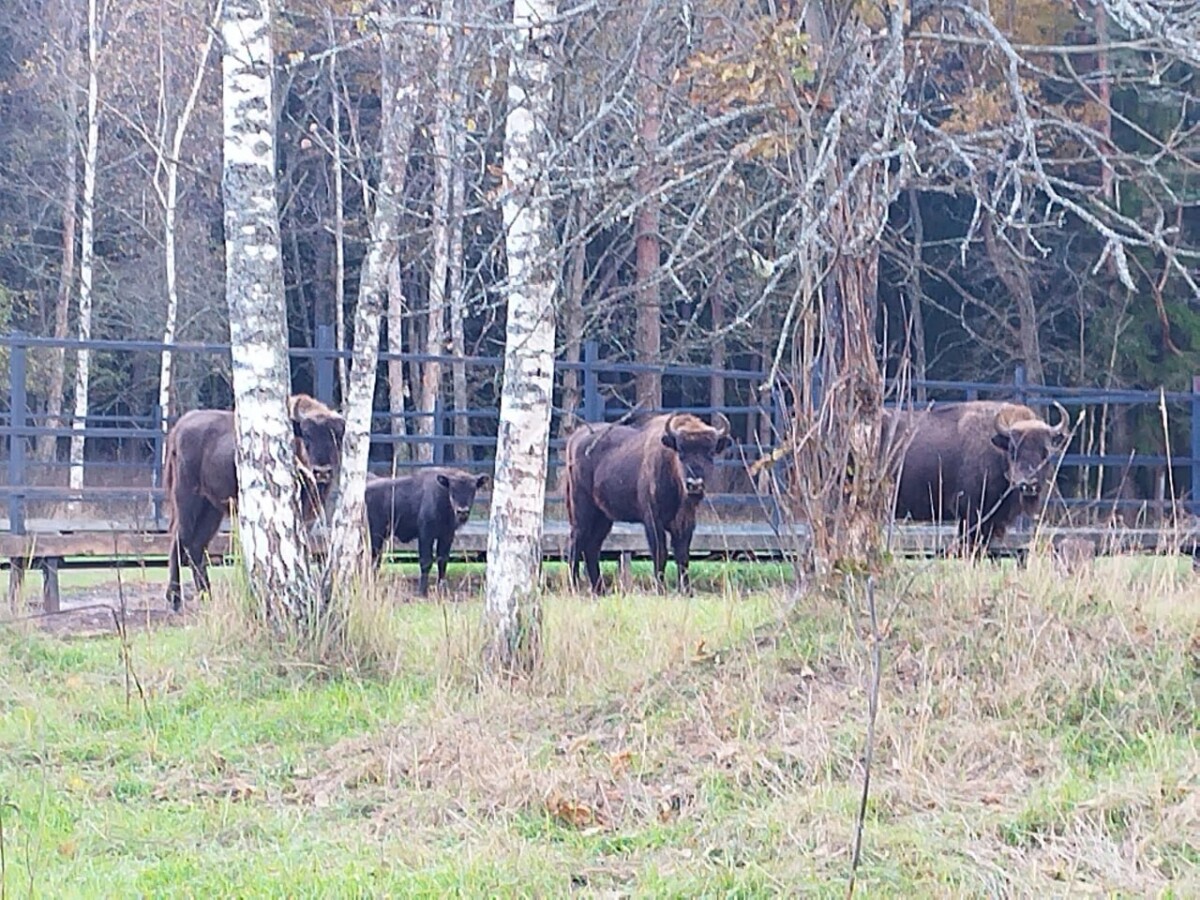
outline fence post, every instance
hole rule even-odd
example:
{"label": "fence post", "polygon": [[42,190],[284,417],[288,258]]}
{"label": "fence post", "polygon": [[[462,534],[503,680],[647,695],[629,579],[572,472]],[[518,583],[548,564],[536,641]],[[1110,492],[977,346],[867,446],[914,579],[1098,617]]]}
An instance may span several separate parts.
{"label": "fence post", "polygon": [[599,422],[604,420],[604,413],[599,391],[598,380],[598,374],[594,368],[599,360],[599,346],[597,340],[586,340],[584,344],[584,364],[583,399],[584,419],[589,422]]}
{"label": "fence post", "polygon": [[1027,402],[1027,396],[1025,388],[1027,383],[1026,376],[1026,370],[1024,365],[1016,365],[1014,372],[1014,385],[1016,389],[1017,398],[1019,403],[1024,404]]}
{"label": "fence post", "polygon": [[317,399],[326,404],[332,406],[334,401],[334,373],[335,375],[333,328],[327,324],[318,324],[315,330],[316,346],[314,382],[314,387]]}
{"label": "fence post", "polygon": [[1191,513],[1195,515],[1200,515],[1200,375],[1194,375],[1192,381],[1191,418],[1191,501],[1188,505]]}
{"label": "fence post", "polygon": [[24,489],[26,482],[26,440],[24,432],[27,424],[26,391],[27,348],[20,342],[11,345],[10,368],[10,410],[9,433],[10,437],[8,475],[10,489],[9,510],[9,531],[14,534],[25,534],[24,503]]}

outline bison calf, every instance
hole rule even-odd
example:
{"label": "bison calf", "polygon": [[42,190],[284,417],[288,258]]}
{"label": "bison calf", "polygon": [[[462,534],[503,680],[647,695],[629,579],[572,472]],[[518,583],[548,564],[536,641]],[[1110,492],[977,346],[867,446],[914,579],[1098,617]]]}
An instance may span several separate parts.
{"label": "bison calf", "polygon": [[437,468],[424,470],[409,476],[373,479],[367,484],[365,498],[373,562],[378,567],[383,548],[389,537],[401,543],[417,539],[420,571],[419,591],[424,597],[428,592],[429,573],[433,563],[435,542],[439,584],[444,580],[455,531],[468,520],[477,489],[484,487],[488,480],[486,475],[475,476],[460,469]]}

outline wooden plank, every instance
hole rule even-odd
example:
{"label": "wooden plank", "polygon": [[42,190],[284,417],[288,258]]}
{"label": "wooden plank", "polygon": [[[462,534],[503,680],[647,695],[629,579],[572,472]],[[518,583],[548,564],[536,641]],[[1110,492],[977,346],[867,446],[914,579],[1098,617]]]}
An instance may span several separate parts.
{"label": "wooden plank", "polygon": [[57,557],[43,558],[41,565],[43,577],[43,611],[47,613],[56,613],[60,611],[59,566],[62,560]]}
{"label": "wooden plank", "polygon": [[[123,530],[14,534],[0,534],[0,558],[27,560],[49,558],[144,559],[165,558],[169,551],[168,535],[161,532],[142,532],[131,527]],[[777,531],[763,521],[698,524],[692,545],[693,555],[777,556],[805,551],[810,537],[804,525],[786,526]],[[1036,534],[1039,539],[1055,545],[1065,540],[1092,542],[1098,554],[1138,552],[1194,552],[1200,544],[1200,529],[1187,528],[1176,531],[1147,528],[1075,528],[1047,527]],[[900,524],[891,529],[890,548],[897,555],[932,555],[952,545],[955,533],[953,527],[921,524]],[[617,522],[603,548],[607,555],[648,554],[642,526]],[[475,518],[457,532],[454,543],[455,552],[476,555],[486,553],[488,522]],[[550,559],[565,559],[569,529],[565,520],[546,521],[543,536],[543,553]],[[1028,531],[1012,532],[992,547],[1001,554],[1026,551],[1034,535]],[[217,534],[209,548],[210,555],[221,556],[230,553],[230,534],[225,532]],[[415,542],[391,548],[404,555],[415,551]]]}
{"label": "wooden plank", "polygon": [[10,611],[15,615],[19,612],[25,571],[24,561],[20,559],[13,559],[10,566],[8,584],[8,598]]}

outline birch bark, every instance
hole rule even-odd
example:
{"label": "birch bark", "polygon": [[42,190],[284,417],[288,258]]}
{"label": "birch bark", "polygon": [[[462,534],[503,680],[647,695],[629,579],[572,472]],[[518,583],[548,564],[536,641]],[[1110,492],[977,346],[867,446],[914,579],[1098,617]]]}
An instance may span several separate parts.
{"label": "birch bark", "polygon": [[238,524],[241,550],[248,584],[267,619],[277,626],[315,624],[318,595],[311,577],[306,544],[303,540],[298,492],[294,468],[293,432],[287,409],[289,386],[285,300],[275,176],[275,143],[272,83],[271,0],[226,0],[220,21],[223,40],[224,194],[226,251],[226,290],[229,313],[239,481]]}
{"label": "birch bark", "polygon": [[346,421],[337,505],[334,512],[330,546],[332,589],[352,585],[366,561],[364,496],[381,327],[390,272],[395,269],[405,176],[414,123],[416,102],[414,57],[403,50],[413,44],[405,29],[383,29],[381,44],[381,92],[384,99],[380,149],[381,171],[370,228],[372,236],[362,268],[355,317],[354,349],[344,413]]}
{"label": "birch bark", "polygon": [[[88,84],[86,102],[87,130],[84,157],[84,177],[81,224],[80,271],[80,289],[78,309],[78,338],[82,343],[91,340],[92,322],[94,262],[94,224],[96,175],[99,141],[98,75],[99,55],[102,40],[97,0],[88,0],[87,13],[88,42],[87,53]],[[90,349],[85,346],[77,350],[74,403],[69,458],[70,463],[69,484],[72,491],[82,489],[84,478],[84,449],[90,375]]]}
{"label": "birch bark", "polygon": [[503,199],[508,280],[505,359],[489,530],[485,616],[488,636],[487,663],[493,671],[531,670],[539,660],[541,611],[538,590],[554,363],[556,259],[548,177],[543,167],[549,153],[548,121],[552,113],[553,90],[548,22],[556,13],[556,0],[515,0],[512,13],[513,45],[510,49],[503,163],[506,192]]}

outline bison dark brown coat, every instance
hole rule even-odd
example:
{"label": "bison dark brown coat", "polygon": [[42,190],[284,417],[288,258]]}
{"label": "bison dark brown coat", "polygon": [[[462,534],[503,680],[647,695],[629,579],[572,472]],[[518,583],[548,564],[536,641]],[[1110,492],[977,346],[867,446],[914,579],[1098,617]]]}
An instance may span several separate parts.
{"label": "bison dark brown coat", "polygon": [[489,479],[486,475],[475,476],[460,469],[437,468],[423,470],[413,475],[390,478],[372,479],[367,485],[365,497],[373,563],[378,567],[384,545],[389,538],[402,543],[417,539],[420,571],[419,592],[424,596],[428,591],[429,573],[433,563],[435,543],[439,584],[444,581],[453,539],[458,528],[467,522],[477,489],[484,487]]}
{"label": "bison dark brown coat", "polygon": [[1070,436],[1066,412],[1059,406],[1060,422],[1052,427],[1025,405],[993,401],[975,401],[940,405],[921,411],[885,410],[883,435],[890,438],[900,460],[895,515],[921,521],[957,520],[959,534],[968,550],[986,549],[991,540],[1001,537],[1019,514],[1038,512],[1056,463]]}
{"label": "bison dark brown coat", "polygon": [[570,525],[569,564],[571,582],[577,584],[579,560],[584,560],[593,591],[601,591],[600,550],[615,521],[642,523],[645,530],[657,580],[663,582],[667,554],[666,535],[670,535],[681,590],[688,590],[688,558],[696,521],[696,512],[716,457],[730,445],[728,421],[723,418],[720,427],[709,426],[694,415],[677,413],[657,415],[638,425],[612,424],[584,424],[571,434],[566,445],[566,507]]}
{"label": "bison dark brown coat", "polygon": [[[198,592],[210,590],[204,552],[217,531],[226,513],[235,509],[238,491],[234,415],[233,411],[204,409],[185,412],[168,433],[165,444],[164,487],[171,509],[169,571],[167,599],[174,611],[181,607],[180,565],[185,554]],[[287,402],[295,439],[296,458],[300,468],[302,512],[306,523],[316,518],[338,473],[345,422],[340,415],[308,395],[292,395]]]}

